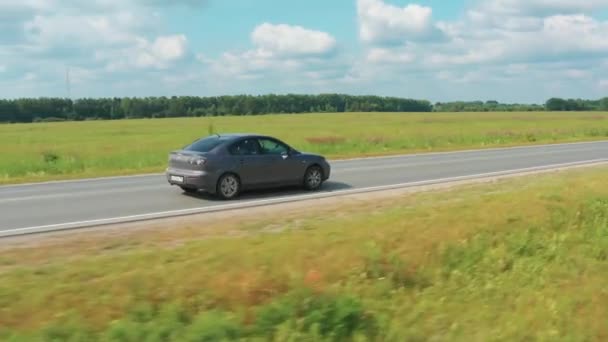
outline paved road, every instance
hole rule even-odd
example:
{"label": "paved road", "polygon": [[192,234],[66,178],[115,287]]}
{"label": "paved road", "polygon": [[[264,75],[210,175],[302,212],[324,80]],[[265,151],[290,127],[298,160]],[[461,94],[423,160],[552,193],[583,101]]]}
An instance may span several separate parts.
{"label": "paved road", "polygon": [[436,182],[505,172],[512,173],[523,169],[553,167],[564,164],[594,161],[608,159],[608,141],[601,142],[472,151],[337,161],[332,162],[332,176],[321,192],[313,195],[296,189],[288,189],[244,194],[240,200],[227,204],[204,195],[194,196],[184,194],[179,188],[169,186],[163,175],[154,175],[0,187],[0,236],[4,236],[46,230],[51,230],[156,217],[262,203],[267,204],[309,196],[325,195],[391,185],[412,185],[428,182]]}

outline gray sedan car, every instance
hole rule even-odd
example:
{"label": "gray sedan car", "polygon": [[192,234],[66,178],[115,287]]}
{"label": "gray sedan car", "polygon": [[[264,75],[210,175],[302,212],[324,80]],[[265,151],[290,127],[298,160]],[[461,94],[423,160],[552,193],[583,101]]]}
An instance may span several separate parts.
{"label": "gray sedan car", "polygon": [[318,190],[330,176],[330,165],[323,156],[300,152],[279,139],[269,136],[253,134],[221,134],[204,137],[179,150],[169,153],[169,165],[166,171],[166,177],[169,184],[179,186],[186,192],[193,193],[200,190],[218,196],[223,199],[232,199],[236,197],[244,190],[299,185],[308,190]]}

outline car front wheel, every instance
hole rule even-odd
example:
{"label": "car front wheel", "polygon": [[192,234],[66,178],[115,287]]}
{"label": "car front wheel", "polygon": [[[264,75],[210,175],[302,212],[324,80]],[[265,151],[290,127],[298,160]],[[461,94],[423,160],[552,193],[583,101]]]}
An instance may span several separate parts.
{"label": "car front wheel", "polygon": [[224,174],[219,180],[217,186],[217,195],[221,198],[225,200],[229,200],[234,198],[238,196],[240,192],[240,186],[241,188],[240,180],[233,174]]}
{"label": "car front wheel", "polygon": [[304,178],[304,187],[308,190],[316,190],[320,188],[322,184],[323,173],[322,169],[318,166],[311,166],[306,170]]}

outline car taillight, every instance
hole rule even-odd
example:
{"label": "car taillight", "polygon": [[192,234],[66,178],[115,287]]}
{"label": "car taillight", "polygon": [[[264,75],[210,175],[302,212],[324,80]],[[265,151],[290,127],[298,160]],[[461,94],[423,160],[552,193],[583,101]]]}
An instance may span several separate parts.
{"label": "car taillight", "polygon": [[206,162],[206,160],[201,158],[191,158],[189,161],[190,164],[193,165],[200,166],[205,164]]}

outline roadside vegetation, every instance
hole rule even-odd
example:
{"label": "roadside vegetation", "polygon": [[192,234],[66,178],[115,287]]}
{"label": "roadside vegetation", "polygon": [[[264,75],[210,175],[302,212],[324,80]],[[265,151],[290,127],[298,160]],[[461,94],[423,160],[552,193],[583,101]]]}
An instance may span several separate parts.
{"label": "roadside vegetation", "polygon": [[0,184],[73,178],[121,175],[163,171],[166,166],[167,154],[170,150],[179,148],[199,137],[216,132],[258,132],[276,136],[304,151],[323,153],[330,158],[341,158],[403,153],[438,151],[606,139],[608,135],[608,112],[488,112],[482,113],[362,113],[244,116],[100,121],[0,125]]}
{"label": "roadside vegetation", "polygon": [[0,248],[0,341],[210,341],[233,340],[260,341],[396,341],[429,340],[469,341],[554,340],[601,341],[607,338],[608,292],[605,285],[608,278],[608,167],[600,167],[506,180],[495,184],[471,185],[443,191],[282,211],[280,215],[238,216],[187,226],[101,237],[67,237],[13,247]]}

